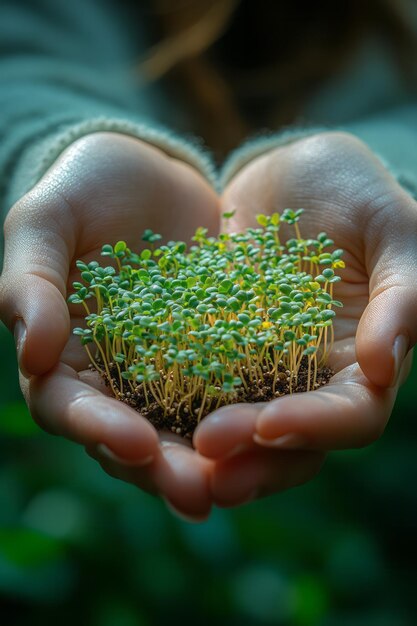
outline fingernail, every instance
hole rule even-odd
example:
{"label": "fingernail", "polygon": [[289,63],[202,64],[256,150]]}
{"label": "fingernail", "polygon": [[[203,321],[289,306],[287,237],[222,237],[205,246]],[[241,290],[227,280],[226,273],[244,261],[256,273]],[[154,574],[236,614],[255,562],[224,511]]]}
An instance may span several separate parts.
{"label": "fingernail", "polygon": [[16,322],[14,328],[14,337],[16,345],[17,356],[19,367],[21,367],[21,363],[22,355],[27,334],[27,329],[23,319],[19,318]]}
{"label": "fingernail", "polygon": [[264,447],[275,448],[279,449],[290,450],[301,449],[307,447],[307,441],[305,437],[297,433],[290,433],[286,434],[274,439],[266,439],[255,433],[253,437],[254,442]]}
{"label": "fingernail", "polygon": [[178,510],[166,497],[162,497],[163,501],[164,501],[167,508],[172,514],[180,519],[189,523],[200,523],[207,520],[209,514],[199,515],[192,515],[186,514]]}
{"label": "fingernail", "polygon": [[98,444],[96,448],[98,453],[102,456],[113,462],[115,462],[125,466],[136,467],[143,467],[148,465],[152,462],[154,457],[151,455],[137,460],[125,459],[115,454],[107,445],[103,444]]}
{"label": "fingernail", "polygon": [[397,384],[403,362],[409,350],[409,341],[404,335],[400,335],[396,337],[393,346],[394,372],[393,379],[391,384],[391,388]]}

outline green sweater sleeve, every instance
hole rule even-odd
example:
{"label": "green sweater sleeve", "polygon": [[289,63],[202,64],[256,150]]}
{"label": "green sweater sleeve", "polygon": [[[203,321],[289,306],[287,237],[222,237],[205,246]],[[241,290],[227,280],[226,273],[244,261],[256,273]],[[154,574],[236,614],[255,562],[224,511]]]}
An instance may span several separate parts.
{"label": "green sweater sleeve", "polygon": [[131,27],[126,10],[127,2],[120,5],[114,0],[73,0],[66,2],[51,0],[3,0],[0,6],[0,190],[1,215],[5,215],[12,204],[33,186],[68,145],[83,135],[103,130],[121,132],[143,139],[159,147],[169,154],[192,164],[214,183],[214,168],[210,157],[201,147],[198,140],[179,137],[147,116],[145,112],[153,109],[147,90],[141,89],[133,70],[139,47],[136,35],[140,30]]}

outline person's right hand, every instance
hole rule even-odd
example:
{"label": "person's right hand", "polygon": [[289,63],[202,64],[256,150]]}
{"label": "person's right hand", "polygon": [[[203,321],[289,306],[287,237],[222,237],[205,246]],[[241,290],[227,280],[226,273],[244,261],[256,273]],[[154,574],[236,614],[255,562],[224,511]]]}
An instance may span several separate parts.
{"label": "person's right hand", "polygon": [[71,329],[82,324],[83,310],[72,306],[69,313],[66,297],[79,273],[75,266],[76,260],[99,260],[102,244],[124,240],[133,249],[138,249],[143,231],[148,227],[167,239],[188,241],[198,226],[206,226],[211,234],[217,234],[219,226],[219,210],[217,195],[199,173],[190,166],[137,139],[115,133],[94,133],[76,141],[65,151],[34,188],[12,207],[5,221],[5,253],[3,273],[0,280],[0,317],[16,337],[22,390],[34,419],[48,432],[66,437],[85,446],[110,475],[132,482],[149,491],[159,493],[180,512],[195,519],[207,517],[211,504],[208,475],[212,463],[174,437],[161,442],[151,424],[132,409],[106,394],[98,376],[87,370],[88,358],[77,337],[72,336]]}

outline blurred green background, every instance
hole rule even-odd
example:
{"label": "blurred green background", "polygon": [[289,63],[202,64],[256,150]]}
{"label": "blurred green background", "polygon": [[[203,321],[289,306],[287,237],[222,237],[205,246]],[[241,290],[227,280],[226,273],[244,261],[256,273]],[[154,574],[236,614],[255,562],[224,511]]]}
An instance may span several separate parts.
{"label": "blurred green background", "polygon": [[306,486],[232,511],[218,510],[203,525],[191,525],[173,518],[158,501],[121,482],[111,479],[78,446],[42,433],[30,419],[18,387],[13,339],[0,325],[0,592],[0,624],[7,626],[33,626],[48,624],[102,626],[147,626],[173,624],[248,626],[412,626],[417,623],[416,565],[417,497],[417,367],[403,388],[389,426],[382,440],[365,450],[331,454],[319,477]]}

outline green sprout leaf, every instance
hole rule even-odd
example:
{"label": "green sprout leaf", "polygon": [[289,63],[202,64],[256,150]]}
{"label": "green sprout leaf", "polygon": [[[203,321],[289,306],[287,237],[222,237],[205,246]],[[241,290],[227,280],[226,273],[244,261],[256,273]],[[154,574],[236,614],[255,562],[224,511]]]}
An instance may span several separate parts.
{"label": "green sprout leaf", "polygon": [[[97,369],[115,397],[148,414],[157,411],[158,419],[176,432],[187,424],[187,415],[193,424],[214,409],[227,403],[251,400],[261,390],[270,396],[259,395],[259,400],[272,399],[284,389],[291,393],[302,380],[308,390],[315,388],[320,370],[326,363],[332,344],[335,310],[343,304],[334,297],[336,283],[341,280],[339,270],[344,268],[342,249],[333,249],[333,241],[323,232],[314,239],[302,239],[299,223],[304,210],[287,208],[282,213],[258,214],[256,227],[237,233],[223,233],[216,237],[209,236],[207,228],[199,227],[192,238],[192,246],[178,240],[160,244],[161,236],[147,228],[141,238],[148,245],[141,252],[129,250],[125,241],[102,245],[101,255],[116,260],[115,265],[102,266],[97,260],[75,262],[80,275],[73,285],[73,293],[68,296],[68,304],[83,305],[86,320],[73,331],[87,351],[92,367]],[[279,237],[281,221],[291,230],[290,239],[281,242]],[[222,213],[224,219],[233,218],[235,211]]]}
{"label": "green sprout leaf", "polygon": [[118,241],[114,247],[114,251],[117,255],[118,254],[125,251],[127,246],[126,247],[126,243],[123,241]]}

